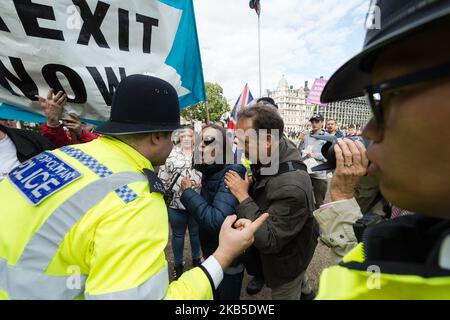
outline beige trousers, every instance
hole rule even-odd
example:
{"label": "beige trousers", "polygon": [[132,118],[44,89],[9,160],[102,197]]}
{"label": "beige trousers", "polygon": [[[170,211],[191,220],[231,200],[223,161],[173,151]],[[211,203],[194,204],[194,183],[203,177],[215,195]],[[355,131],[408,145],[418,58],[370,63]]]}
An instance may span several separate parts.
{"label": "beige trousers", "polygon": [[302,291],[302,285],[305,279],[305,272],[302,272],[297,278],[292,281],[275,288],[272,288],[272,300],[300,300]]}

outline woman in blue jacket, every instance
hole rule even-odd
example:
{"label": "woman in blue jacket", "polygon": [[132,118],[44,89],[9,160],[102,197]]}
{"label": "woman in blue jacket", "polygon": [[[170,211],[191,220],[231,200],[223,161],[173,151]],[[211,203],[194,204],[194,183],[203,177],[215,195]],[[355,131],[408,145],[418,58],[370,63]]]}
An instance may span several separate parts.
{"label": "woman in blue jacket", "polygon": [[[206,125],[202,131],[202,141],[200,147],[200,156],[194,168],[202,173],[202,182],[201,195],[194,190],[190,177],[184,177],[181,186],[182,194],[180,199],[186,210],[198,222],[200,229],[200,240],[204,258],[206,258],[214,252],[218,246],[219,232],[222,224],[227,216],[235,214],[238,203],[237,199],[233,196],[227,188],[224,181],[224,177],[227,172],[231,170],[235,171],[244,179],[246,172],[245,166],[234,164],[234,158],[231,141],[227,138],[226,131],[222,128],[216,125]],[[239,300],[244,270],[243,266],[237,259],[224,273],[224,279],[219,287],[217,291],[217,299],[222,300]]]}

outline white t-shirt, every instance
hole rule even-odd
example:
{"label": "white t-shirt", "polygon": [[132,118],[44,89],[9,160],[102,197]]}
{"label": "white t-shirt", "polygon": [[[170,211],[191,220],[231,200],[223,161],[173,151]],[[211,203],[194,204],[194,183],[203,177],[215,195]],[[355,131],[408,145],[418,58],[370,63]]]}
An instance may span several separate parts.
{"label": "white t-shirt", "polygon": [[0,181],[15,167],[19,165],[20,163],[17,157],[17,150],[14,144],[10,138],[7,136],[0,141]]}

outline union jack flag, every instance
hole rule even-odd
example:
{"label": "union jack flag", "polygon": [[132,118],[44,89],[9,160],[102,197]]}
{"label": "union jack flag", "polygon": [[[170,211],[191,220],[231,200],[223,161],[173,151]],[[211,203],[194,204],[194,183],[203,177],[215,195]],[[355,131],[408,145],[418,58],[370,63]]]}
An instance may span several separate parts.
{"label": "union jack flag", "polygon": [[240,110],[245,107],[251,104],[254,99],[249,89],[249,88],[248,84],[246,84],[243,91],[239,97],[231,113],[230,122],[229,120],[228,129],[236,130],[237,120],[237,116]]}

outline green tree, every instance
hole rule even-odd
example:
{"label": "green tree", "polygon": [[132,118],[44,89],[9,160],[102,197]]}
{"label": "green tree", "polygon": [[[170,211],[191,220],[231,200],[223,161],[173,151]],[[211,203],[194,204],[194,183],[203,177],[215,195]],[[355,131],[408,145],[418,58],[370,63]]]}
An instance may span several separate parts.
{"label": "green tree", "polygon": [[206,88],[207,103],[203,102],[186,108],[181,111],[181,116],[185,119],[189,121],[196,120],[206,123],[208,119],[207,112],[209,113],[209,120],[212,122],[220,120],[223,114],[230,111],[230,108],[226,99],[223,95],[223,89],[219,84],[215,84],[207,82],[205,82]]}

